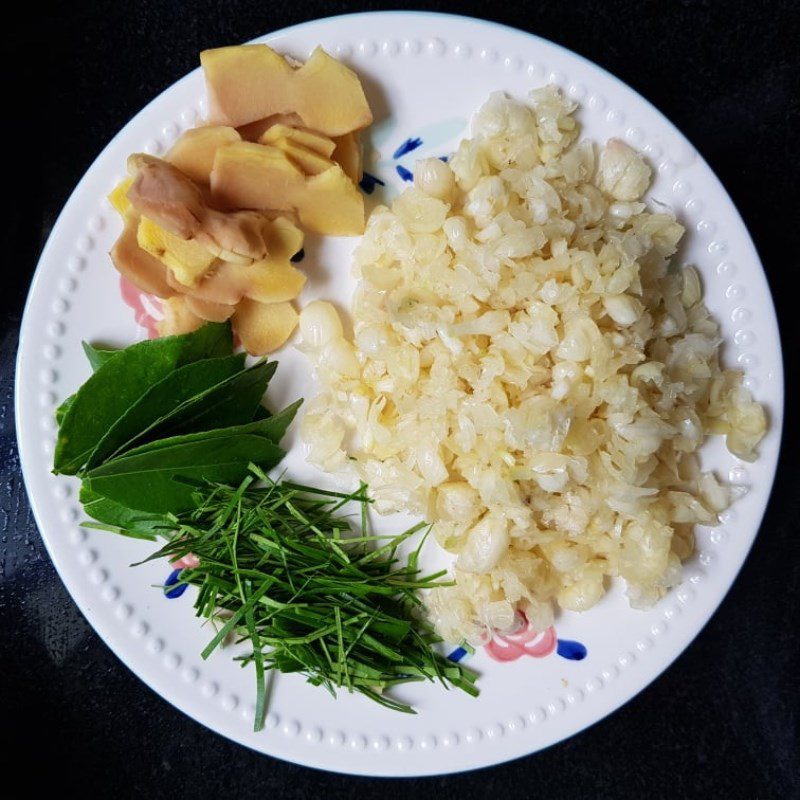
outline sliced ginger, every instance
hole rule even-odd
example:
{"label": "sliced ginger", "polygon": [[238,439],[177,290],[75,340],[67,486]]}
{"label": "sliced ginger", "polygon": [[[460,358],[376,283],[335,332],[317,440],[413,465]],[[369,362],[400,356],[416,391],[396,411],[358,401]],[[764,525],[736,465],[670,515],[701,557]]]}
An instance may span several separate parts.
{"label": "sliced ginger", "polygon": [[164,319],[157,324],[158,335],[164,336],[190,332],[198,328],[207,321],[223,321],[230,318],[234,332],[247,352],[256,356],[266,355],[278,349],[288,340],[298,323],[298,315],[290,302],[281,302],[268,304],[245,298],[236,307],[199,300],[186,296],[178,295],[165,300],[163,304]]}
{"label": "sliced ginger", "polygon": [[203,320],[210,322],[223,322],[229,319],[235,311],[235,305],[232,305],[200,299],[195,296],[189,295],[185,295],[185,302],[186,308],[192,313]]}
{"label": "sliced ginger", "polygon": [[204,301],[235,305],[245,298],[267,303],[281,302],[294,299],[300,294],[307,280],[303,272],[290,265],[282,266],[265,261],[246,266],[221,261],[196,285],[192,287],[184,286],[168,273],[167,281],[173,290]]}
{"label": "sliced ginger", "polygon": [[290,302],[267,304],[245,298],[238,306],[232,318],[232,328],[249,354],[258,356],[265,355],[276,350],[286,342],[293,332],[298,322],[298,315]]}
{"label": "sliced ginger", "polygon": [[175,290],[205,301],[234,305],[246,297],[263,302],[279,302],[293,299],[298,296],[306,281],[306,276],[290,263],[290,259],[302,248],[303,234],[289,219],[279,217],[265,225],[265,233],[269,254],[267,258],[249,265],[236,264],[220,261],[195,285],[187,287],[168,274],[169,283]]}
{"label": "sliced ginger", "polygon": [[335,162],[313,150],[286,138],[278,138],[272,145],[282,150],[290,159],[307,176],[317,175],[333,167]]}
{"label": "sliced ginger", "polygon": [[293,128],[303,128],[303,120],[296,114],[277,114],[269,116],[241,126],[237,126],[236,130],[244,141],[258,143],[267,130],[276,125],[283,125]]}
{"label": "sliced ginger", "polygon": [[164,316],[162,320],[157,323],[156,328],[160,336],[176,335],[191,332],[198,329],[204,324],[205,320],[193,312],[188,306],[185,297],[176,296],[165,300],[162,306]]}
{"label": "sliced ginger", "polygon": [[271,125],[256,139],[259,144],[275,144],[282,140],[286,140],[306,148],[326,158],[330,158],[336,148],[336,141],[322,134],[301,127],[297,127],[284,123],[276,123]]}
{"label": "sliced ginger", "polygon": [[170,269],[172,274],[180,284],[191,286],[207,271],[215,260],[215,256],[195,240],[181,238],[161,227],[147,217],[141,217],[137,232],[137,240],[140,247],[149,254],[157,258]]}
{"label": "sliced ginger", "polygon": [[140,247],[137,240],[137,233],[139,225],[139,215],[131,209],[124,217],[124,228],[111,250],[110,256],[114,265],[121,275],[144,292],[163,298],[171,298],[176,292],[168,283],[168,270],[162,262]]}
{"label": "sliced ginger", "polygon": [[164,318],[157,326],[160,336],[191,331],[208,321],[229,320],[246,350],[255,356],[272,352],[287,342],[299,320],[291,302],[305,286],[306,277],[290,260],[303,246],[303,233],[284,213],[312,231],[332,235],[354,235],[364,232],[364,203],[357,186],[363,173],[359,131],[373,119],[357,75],[317,47],[305,64],[279,55],[263,44],[207,50],[200,55],[207,83],[213,124],[183,132],[164,159],[136,153],[128,161],[130,176],[113,189],[108,199],[124,220],[124,231],[110,252],[118,271],[143,291],[163,298]]}
{"label": "sliced ginger", "polygon": [[295,211],[304,226],[315,232],[332,235],[357,235],[364,232],[364,211],[363,196],[337,163],[332,164],[327,170],[308,177],[292,160],[285,151],[278,147],[242,142],[217,150],[211,177],[211,190],[214,201],[235,207],[268,210]]}
{"label": "sliced ginger", "polygon": [[238,127],[278,114],[297,114],[305,127],[330,136],[337,136],[366,127],[372,122],[372,115],[358,77],[353,71],[318,47],[304,64],[297,68],[266,45],[258,44],[207,50],[200,55],[208,92],[212,123]]}
{"label": "sliced ginger", "polygon": [[218,148],[237,141],[241,141],[241,137],[235,128],[227,126],[207,126],[187,130],[180,136],[166,155],[166,160],[198,184],[208,184],[211,170],[213,166],[214,156]]}
{"label": "sliced ginger", "polygon": [[126,213],[130,210],[131,206],[130,202],[127,197],[127,192],[134,180],[130,177],[122,180],[112,191],[107,197],[112,206],[120,215],[124,220]]}
{"label": "sliced ginger", "polygon": [[331,162],[339,163],[346,175],[357,185],[363,176],[362,167],[362,154],[359,132],[352,132],[338,137],[330,138],[309,130],[280,123],[276,123],[266,129],[256,142],[262,144],[275,146],[285,151],[300,168],[308,175],[315,175],[330,167]]}
{"label": "sliced ginger", "polygon": [[[221,212],[208,205],[199,187],[187,176],[168,162],[145,154],[135,154],[129,158],[129,169],[133,175],[133,182],[127,193],[127,198],[137,211],[167,231],[184,240],[194,240],[216,257],[239,263],[249,263],[264,258],[267,253],[263,232],[265,218],[260,214],[249,211]],[[221,148],[218,152],[229,149]]]}
{"label": "sliced ginger", "polygon": [[[125,227],[110,255],[119,271],[141,289],[164,299],[164,319],[157,327],[161,336],[194,330],[205,321],[223,321],[231,317],[244,300],[259,304],[270,303],[279,307],[266,339],[258,340],[247,311],[242,318],[247,337],[262,349],[271,347],[270,342],[286,339],[294,327],[283,304],[297,296],[305,284],[306,277],[290,264],[290,260],[303,246],[303,232],[283,216],[271,220],[257,212],[245,211],[226,213],[208,209],[192,181],[166,162],[146,156],[135,163],[135,177],[119,185],[113,194],[116,208],[129,208],[124,215]],[[256,225],[259,250],[265,257],[245,263],[242,254],[235,254],[236,262],[219,259],[203,245],[212,238],[214,245],[236,243],[236,234],[244,231],[242,242],[247,243],[248,225]],[[159,222],[139,214],[141,207],[157,215]],[[194,238],[183,238],[173,231],[194,234]],[[243,223],[242,228],[235,230],[235,222]]]}
{"label": "sliced ginger", "polygon": [[338,163],[346,174],[354,184],[358,185],[363,176],[362,149],[359,132],[351,132],[335,139],[335,149],[331,156],[333,161]]}

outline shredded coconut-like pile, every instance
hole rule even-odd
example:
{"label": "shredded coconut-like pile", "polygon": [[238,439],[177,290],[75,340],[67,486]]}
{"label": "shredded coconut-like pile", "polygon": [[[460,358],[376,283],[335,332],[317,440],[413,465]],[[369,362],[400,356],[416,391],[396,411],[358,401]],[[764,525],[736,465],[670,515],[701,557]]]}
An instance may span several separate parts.
{"label": "shredded coconut-like pile", "polygon": [[574,107],[554,86],[533,91],[527,104],[494,93],[473,119],[471,133],[447,164],[432,158],[417,163],[414,184],[388,207],[376,208],[354,258],[358,287],[353,303],[355,342],[347,341],[332,305],[312,302],[301,314],[302,345],[313,362],[322,388],[301,422],[310,461],[329,472],[349,471],[368,484],[379,512],[411,511],[433,522],[437,542],[454,556],[455,587],[430,593],[426,604],[438,631],[447,639],[483,644],[492,630],[512,630],[518,608],[541,631],[551,622],[554,602],[565,609],[588,610],[604,595],[608,576],[623,577],[632,606],[647,607],[681,580],[681,564],[693,551],[693,524],[713,525],[733,498],[731,489],[700,468],[697,453],[708,434],[724,434],[730,452],[750,461],[767,428],[764,411],[742,385],[742,374],[719,367],[720,330],[704,305],[698,272],[670,264],[684,230],[671,213],[649,210],[641,198],[649,186],[652,171],[636,152],[617,139],[600,148],[580,138]]}

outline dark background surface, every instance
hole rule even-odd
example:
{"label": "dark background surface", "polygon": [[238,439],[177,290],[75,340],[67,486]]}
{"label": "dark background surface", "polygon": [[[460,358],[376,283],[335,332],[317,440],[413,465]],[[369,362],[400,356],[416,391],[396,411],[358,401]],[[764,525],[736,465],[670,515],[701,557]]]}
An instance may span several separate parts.
{"label": "dark background surface", "polygon": [[180,797],[377,798],[434,793],[438,798],[800,797],[798,579],[800,494],[796,382],[800,211],[798,188],[800,29],[797,2],[637,2],[437,3],[426,8],[486,17],[542,35],[599,63],[648,97],[690,138],[720,177],[745,218],[764,262],[781,320],[789,395],[783,454],[776,486],[759,538],[734,588],[701,635],[666,673],[620,711],[579,736],[532,757],[470,775],[405,781],[379,781],[324,774],[257,755],[216,736],[176,711],[132,675],[101,642],[77,610],[53,569],[32,519],[19,470],[13,415],[13,365],[23,303],[39,252],[69,192],[108,140],[138,109],[196,65],[199,49],[241,41],[303,20],[351,11],[392,8],[392,4],[303,1],[178,3],[161,0],[104,3],[75,0],[49,9],[39,3],[16,6],[23,21],[5,25],[4,70],[7,199],[13,199],[0,227],[6,258],[0,302],[0,617],[0,758],[8,771],[24,762],[22,778],[32,789],[83,790],[100,797]]}

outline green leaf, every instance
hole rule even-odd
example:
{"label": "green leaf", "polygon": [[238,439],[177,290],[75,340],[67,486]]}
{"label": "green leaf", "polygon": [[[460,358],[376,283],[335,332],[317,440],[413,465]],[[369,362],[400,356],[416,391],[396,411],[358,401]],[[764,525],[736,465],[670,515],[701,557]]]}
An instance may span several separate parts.
{"label": "green leaf", "polygon": [[134,441],[139,440],[148,430],[162,421],[184,404],[243,370],[245,354],[202,360],[180,367],[152,386],[116,421],[98,443],[87,462],[86,469],[91,469],[109,458],[131,448]]}
{"label": "green leaf", "polygon": [[191,398],[143,432],[142,439],[149,440],[186,433],[244,424],[253,420],[269,382],[277,367],[277,362],[263,361],[220,382],[214,386]]}
{"label": "green leaf", "polygon": [[80,470],[95,447],[111,426],[148,388],[164,378],[177,367],[197,360],[231,354],[232,342],[230,327],[226,324],[209,324],[192,333],[137,343],[121,351],[114,357],[107,360],[82,386],[62,414],[54,461],[54,473],[74,474]]}
{"label": "green leaf", "polygon": [[107,361],[112,357],[118,354],[121,350],[103,349],[97,348],[85,341],[81,344],[94,373]]}
{"label": "green leaf", "polygon": [[130,529],[121,528],[116,526],[98,522],[87,521],[82,523],[81,527],[88,529],[108,532],[129,538],[148,541],[157,541],[157,534],[154,532],[141,531]]}
{"label": "green leaf", "polygon": [[274,415],[258,420],[259,422],[264,423],[259,430],[261,434],[267,437],[276,444],[279,444],[285,433],[303,402],[303,399],[299,399],[278,413]]}
{"label": "green leaf", "polygon": [[[178,366],[204,359],[224,357],[233,354],[233,338],[230,323],[207,323],[192,333],[167,338],[183,339],[182,351],[178,362]],[[166,339],[154,340],[157,341],[165,341]]]}
{"label": "green leaf", "polygon": [[253,416],[254,421],[265,419],[271,416],[271,412],[262,405],[259,404]]}
{"label": "green leaf", "polygon": [[[96,348],[84,341],[82,345],[94,373],[101,366],[111,357],[121,351],[116,350],[100,349]],[[60,426],[65,415],[68,409],[74,400],[75,394],[66,398],[58,407],[55,412],[56,423]]]}
{"label": "green leaf", "polygon": [[224,438],[234,435],[250,435],[263,437],[274,444],[280,443],[272,437],[274,432],[273,419],[279,415],[239,425],[161,438],[138,446],[128,451],[124,455],[106,462],[106,465],[127,457],[147,453],[155,453],[166,448],[171,448],[218,438]]}
{"label": "green leaf", "polygon": [[267,438],[249,433],[229,432],[224,435],[195,434],[196,440],[165,445],[162,441],[153,443],[155,447],[146,446],[109,461],[86,474],[84,481],[88,489],[128,508],[157,513],[175,513],[193,508],[193,486],[179,481],[217,481],[225,483],[237,483],[245,477],[251,462],[266,470],[276,465],[283,457],[284,451]]}
{"label": "green leaf", "polygon": [[55,414],[56,423],[60,427],[67,412],[74,401],[76,395],[72,394],[65,399],[56,409]]}
{"label": "green leaf", "polygon": [[150,539],[157,532],[164,532],[166,521],[162,514],[152,514],[132,509],[111,500],[91,490],[85,483],[81,488],[79,498],[87,514],[95,520],[108,526],[121,529],[129,532],[147,535]]}

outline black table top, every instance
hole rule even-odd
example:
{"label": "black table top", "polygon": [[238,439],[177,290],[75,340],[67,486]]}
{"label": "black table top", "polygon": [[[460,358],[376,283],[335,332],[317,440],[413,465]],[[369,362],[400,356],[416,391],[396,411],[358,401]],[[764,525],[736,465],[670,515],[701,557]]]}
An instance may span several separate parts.
{"label": "black table top", "polygon": [[12,200],[1,225],[6,257],[0,335],[0,716],[3,720],[0,764],[26,764],[20,777],[33,788],[92,791],[101,797],[205,797],[366,798],[433,792],[442,799],[469,797],[800,797],[800,653],[796,606],[800,597],[798,414],[793,414],[800,296],[794,288],[800,263],[799,145],[800,107],[800,25],[797,2],[591,1],[490,4],[473,1],[425,4],[429,9],[484,16],[542,35],[595,61],[637,89],[680,127],[716,171],[744,216],[764,262],[781,321],[789,396],[783,451],[776,487],[758,540],[733,590],[698,638],[665,674],[618,712],[582,734],[535,756],[473,774],[402,782],[350,778],[308,770],[250,752],[201,727],[159,698],[120,663],[86,623],[57,577],[33,522],[21,477],[14,430],[13,369],[22,306],[40,249],[74,185],[109,139],[144,104],[196,65],[199,49],[241,41],[303,20],[351,11],[391,8],[392,4],[277,0],[273,3],[154,0],[100,3],[74,0],[55,11],[32,5],[17,8],[22,20],[5,27],[6,160],[13,171],[5,189]]}

